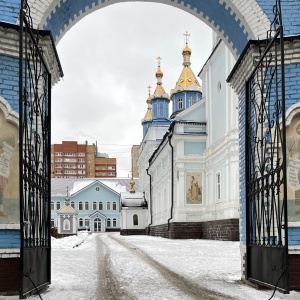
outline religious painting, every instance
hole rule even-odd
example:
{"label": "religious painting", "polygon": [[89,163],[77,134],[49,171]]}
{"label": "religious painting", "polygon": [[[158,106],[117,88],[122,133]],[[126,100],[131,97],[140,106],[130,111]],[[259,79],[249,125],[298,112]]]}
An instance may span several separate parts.
{"label": "religious painting", "polygon": [[300,221],[300,112],[293,117],[291,122],[286,129],[286,141],[287,163],[287,181],[288,219],[289,222],[294,221]]}
{"label": "religious painting", "polygon": [[4,99],[0,97],[0,224],[12,224],[19,223],[19,168],[18,145],[18,127],[16,124],[18,120],[15,113],[11,115],[11,113],[7,103]]}
{"label": "religious painting", "polygon": [[189,204],[202,204],[202,173],[198,172],[193,172],[195,173],[186,173],[186,203]]}

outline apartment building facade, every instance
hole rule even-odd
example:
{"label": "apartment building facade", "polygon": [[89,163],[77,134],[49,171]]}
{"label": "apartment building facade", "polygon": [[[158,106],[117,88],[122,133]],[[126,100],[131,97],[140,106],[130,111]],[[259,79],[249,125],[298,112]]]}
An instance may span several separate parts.
{"label": "apartment building facade", "polygon": [[97,144],[88,144],[88,142],[80,144],[76,141],[62,141],[62,144],[51,144],[51,178],[90,178],[117,177],[117,165],[116,158],[109,158],[107,154],[98,152]]}

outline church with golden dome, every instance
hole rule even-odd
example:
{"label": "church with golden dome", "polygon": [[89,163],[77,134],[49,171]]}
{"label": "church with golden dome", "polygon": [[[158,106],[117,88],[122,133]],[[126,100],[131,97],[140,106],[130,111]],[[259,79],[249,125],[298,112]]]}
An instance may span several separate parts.
{"label": "church with golden dome", "polygon": [[[165,91],[162,81],[164,75],[161,69],[161,58],[158,56],[158,66],[155,75],[157,81],[155,90],[153,94],[148,86],[147,110],[145,116],[142,120],[143,132],[143,139],[140,145],[138,162],[140,191],[144,193],[148,211],[145,220],[146,234],[170,238],[201,238],[227,240],[239,240],[239,195],[238,176],[239,172],[238,139],[238,126],[237,97],[231,89],[226,85],[226,78],[235,63],[235,59],[225,45],[213,34],[214,46],[211,54],[204,66],[196,66],[202,69],[196,77],[191,67],[191,58],[192,52],[188,40],[189,34],[185,32],[185,46],[182,51],[183,63],[183,68],[169,96]],[[172,76],[175,74],[165,74],[165,76]]]}

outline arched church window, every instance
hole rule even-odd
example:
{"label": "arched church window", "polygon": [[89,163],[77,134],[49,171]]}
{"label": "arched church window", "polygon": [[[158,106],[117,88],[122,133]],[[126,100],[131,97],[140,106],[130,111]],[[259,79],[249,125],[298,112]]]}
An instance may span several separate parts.
{"label": "arched church window", "polygon": [[51,210],[54,210],[54,201],[51,201]]}
{"label": "arched church window", "polygon": [[88,229],[90,224],[90,223],[89,219],[85,219],[85,225]]}
{"label": "arched church window", "polygon": [[133,225],[138,225],[138,216],[139,215],[135,214],[133,216]]}
{"label": "arched church window", "polygon": [[58,201],[56,204],[57,210],[59,210],[61,206],[60,202]]}
{"label": "arched church window", "polygon": [[111,227],[111,219],[107,219],[107,227]]}
{"label": "arched church window", "polygon": [[116,204],[116,202],[113,202],[113,210],[116,210],[117,209]]}
{"label": "arched church window", "polygon": [[116,219],[114,217],[113,222],[113,227],[116,227]]}
{"label": "arched church window", "polygon": [[79,227],[83,227],[83,219],[81,217],[79,220]]}
{"label": "arched church window", "polygon": [[51,219],[51,228],[54,227],[55,227],[54,220],[55,219]]}
{"label": "arched church window", "polygon": [[112,209],[110,207],[110,202],[107,202],[107,210],[108,210]]}
{"label": "arched church window", "polygon": [[93,210],[97,210],[97,202],[93,202]]}
{"label": "arched church window", "polygon": [[73,200],[70,205],[71,205],[71,207],[75,209],[75,204]]}
{"label": "arched church window", "polygon": [[99,210],[103,210],[103,203],[101,202],[99,202]]}
{"label": "arched church window", "polygon": [[183,102],[182,98],[179,98],[178,103],[178,108],[179,110],[183,108]]}
{"label": "arched church window", "polygon": [[79,210],[83,210],[83,204],[80,200],[79,205]]}
{"label": "arched church window", "polygon": [[65,221],[64,219],[63,226],[63,230],[65,231],[69,231],[70,229],[70,222],[67,218]]}
{"label": "arched church window", "polygon": [[189,107],[193,105],[194,104],[194,100],[193,96],[190,96],[189,99]]}

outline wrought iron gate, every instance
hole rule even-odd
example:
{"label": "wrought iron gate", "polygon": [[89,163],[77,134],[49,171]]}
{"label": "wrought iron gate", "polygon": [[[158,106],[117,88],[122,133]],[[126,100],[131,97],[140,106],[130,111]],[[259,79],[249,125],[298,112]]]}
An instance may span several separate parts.
{"label": "wrought iron gate", "polygon": [[51,276],[50,265],[50,240],[50,150],[51,144],[50,135],[50,101],[51,77],[43,58],[43,51],[39,44],[39,35],[37,30],[33,30],[32,20],[30,16],[30,9],[26,0],[22,0],[21,4],[20,19],[19,87],[20,91],[19,108],[19,133],[20,153],[19,157],[20,175],[20,225],[21,229],[20,272],[20,298],[23,298],[29,293],[36,289],[41,289],[50,283]]}
{"label": "wrought iron gate", "polygon": [[259,56],[255,63],[255,68],[250,78],[246,84],[246,201],[247,223],[247,279],[269,287],[276,287],[283,292],[289,292],[288,275],[288,243],[287,218],[286,164],[285,103],[284,58],[283,28],[282,26],[280,0],[277,0],[274,9],[274,19],[266,40],[258,42]]}

